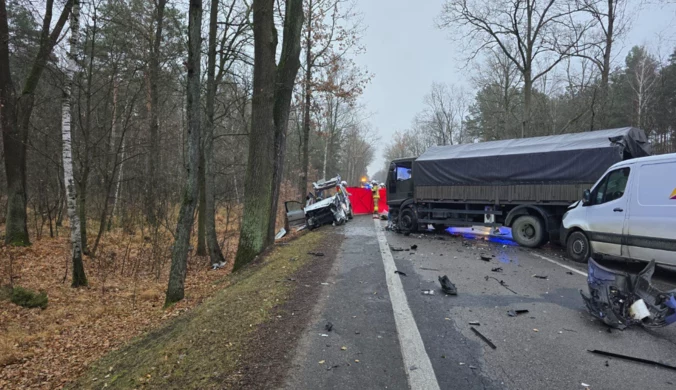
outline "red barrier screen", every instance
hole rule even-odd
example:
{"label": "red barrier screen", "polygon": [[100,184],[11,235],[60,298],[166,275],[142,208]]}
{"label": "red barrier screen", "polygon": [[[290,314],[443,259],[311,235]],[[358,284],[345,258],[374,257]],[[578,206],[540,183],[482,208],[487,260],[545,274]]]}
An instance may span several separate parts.
{"label": "red barrier screen", "polygon": [[373,213],[373,207],[374,207],[372,194],[370,189],[368,189],[357,187],[348,187],[347,190],[350,195],[349,197],[352,207],[354,214],[369,214]]}
{"label": "red barrier screen", "polygon": [[[372,214],[374,210],[374,202],[372,192],[371,190],[359,187],[348,187],[347,190],[350,195],[349,197],[352,207],[354,215],[361,214]],[[387,213],[388,209],[386,197],[386,189],[384,188],[379,189],[380,198],[378,203],[379,213]]]}
{"label": "red barrier screen", "polygon": [[380,214],[387,213],[388,213],[389,209],[387,203],[387,197],[386,192],[387,194],[386,188],[380,188],[379,191],[379,196],[380,196],[378,204],[378,210]]}

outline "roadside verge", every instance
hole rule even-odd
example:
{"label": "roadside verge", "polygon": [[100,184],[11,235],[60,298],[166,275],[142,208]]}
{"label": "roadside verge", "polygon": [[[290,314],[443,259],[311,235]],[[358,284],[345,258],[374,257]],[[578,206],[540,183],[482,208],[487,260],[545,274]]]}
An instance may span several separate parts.
{"label": "roadside verge", "polygon": [[[320,283],[329,271],[340,241],[335,233],[320,231],[306,234],[293,241],[277,245],[271,252],[243,270],[226,278],[227,286],[192,311],[137,339],[101,359],[73,384],[71,388],[105,388],[118,389],[136,388],[187,389],[205,389],[229,387],[246,388],[268,387],[281,379],[288,356],[302,328],[308,320],[311,307],[321,287]],[[312,255],[307,252],[323,253],[324,257]]]}

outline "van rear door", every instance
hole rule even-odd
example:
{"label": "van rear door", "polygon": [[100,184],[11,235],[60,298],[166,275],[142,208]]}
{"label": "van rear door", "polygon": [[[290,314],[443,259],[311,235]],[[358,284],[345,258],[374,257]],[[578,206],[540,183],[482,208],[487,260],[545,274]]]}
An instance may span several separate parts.
{"label": "van rear door", "polygon": [[635,167],[637,173],[629,208],[628,225],[628,234],[626,238],[626,242],[630,258],[647,261],[651,260],[676,266],[676,156],[674,159],[643,163]]}

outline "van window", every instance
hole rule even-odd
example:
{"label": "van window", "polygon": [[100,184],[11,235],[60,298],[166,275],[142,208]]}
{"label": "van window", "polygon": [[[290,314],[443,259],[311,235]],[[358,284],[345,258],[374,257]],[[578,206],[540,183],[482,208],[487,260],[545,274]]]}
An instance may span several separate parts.
{"label": "van window", "polygon": [[667,206],[676,207],[676,168],[676,161],[670,161],[668,162],[660,162],[642,165],[639,169],[638,182],[638,203],[645,206]]}
{"label": "van window", "polygon": [[630,168],[620,168],[622,169],[615,170],[608,173],[594,190],[591,195],[591,205],[596,205],[606,203],[620,198],[624,195],[630,171]]}

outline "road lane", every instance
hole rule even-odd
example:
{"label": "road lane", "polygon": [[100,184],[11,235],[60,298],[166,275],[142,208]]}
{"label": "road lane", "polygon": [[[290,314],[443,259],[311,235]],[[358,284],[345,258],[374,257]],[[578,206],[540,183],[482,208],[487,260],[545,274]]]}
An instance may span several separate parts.
{"label": "road lane", "polygon": [[[455,388],[462,382],[462,388],[563,389],[582,388],[581,383],[589,384],[594,389],[673,388],[676,378],[674,371],[613,359],[605,359],[588,353],[586,349],[599,349],[676,363],[675,345],[676,328],[665,328],[649,331],[638,328],[608,332],[606,327],[587,313],[578,290],[587,289],[584,266],[558,258],[554,260],[581,272],[575,272],[544,260],[536,255],[552,258],[552,252],[536,252],[505,244],[445,236],[405,236],[387,232],[387,239],[392,246],[408,248],[415,243],[419,249],[392,253],[398,268],[409,275],[402,280],[407,297],[439,381],[441,388]],[[432,288],[439,291],[437,276],[447,274],[458,288],[459,296],[422,295],[421,290]],[[470,331],[470,321],[477,321],[482,324],[476,328],[498,346],[494,351]],[[530,313],[510,318],[506,312],[511,309],[528,309]],[[481,253],[493,256],[489,262],[480,259]],[[532,275],[548,276],[540,280]],[[490,271],[500,266],[502,272]],[[499,284],[502,279],[509,289]]]}
{"label": "road lane", "polygon": [[[385,277],[385,272],[373,223],[370,216],[357,217],[342,227],[325,226],[321,229],[332,229],[337,233],[345,236],[330,276],[326,281],[324,292],[313,310],[312,319],[295,350],[292,366],[288,372],[284,388],[292,389],[408,389],[407,378],[401,354],[397,331]],[[324,328],[327,322],[334,324],[331,332]]]}

